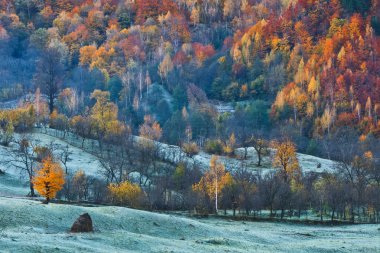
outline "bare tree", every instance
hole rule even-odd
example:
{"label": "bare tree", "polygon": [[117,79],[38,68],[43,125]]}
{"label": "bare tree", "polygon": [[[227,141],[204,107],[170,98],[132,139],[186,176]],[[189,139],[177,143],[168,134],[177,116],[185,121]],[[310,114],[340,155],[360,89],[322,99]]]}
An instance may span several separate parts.
{"label": "bare tree", "polygon": [[[252,135],[251,137],[246,139],[244,142],[244,146],[245,150],[247,149],[247,147],[251,146],[254,148],[258,158],[257,166],[261,167],[263,157],[267,155],[269,155],[269,145],[267,141],[259,137]],[[247,152],[247,151],[245,151],[245,157]]]}
{"label": "bare tree", "polygon": [[34,80],[35,86],[40,88],[42,92],[48,96],[49,102],[49,109],[50,113],[53,113],[55,100],[58,96],[60,87],[63,81],[64,77],[64,66],[62,62],[62,56],[58,49],[54,48],[48,48],[42,55],[40,59],[37,64],[36,74],[34,76]]}
{"label": "bare tree", "polygon": [[7,161],[13,166],[21,171],[21,173],[26,173],[29,179],[30,196],[35,197],[34,186],[32,180],[34,176],[34,172],[36,167],[36,153],[35,149],[37,146],[37,142],[33,141],[31,137],[27,135],[25,135],[15,140],[16,149],[10,151],[9,156],[11,159]]}
{"label": "bare tree", "polygon": [[[257,177],[249,170],[245,164],[242,164],[236,172],[235,171],[234,177],[238,186],[239,198],[239,203],[241,208],[245,209],[246,215],[250,215],[249,214],[252,209],[254,205],[253,200],[254,202],[255,187],[256,189],[255,185],[257,181]],[[234,214],[235,216],[235,208],[236,206],[234,204]]]}
{"label": "bare tree", "polygon": [[70,159],[71,152],[69,150],[69,146],[67,145],[65,146],[60,148],[60,154],[58,156],[59,161],[63,164],[65,169],[65,173],[66,175],[68,174],[68,170],[67,163]]}
{"label": "bare tree", "polygon": [[260,193],[262,196],[265,206],[269,207],[270,211],[270,217],[273,217],[273,212],[276,198],[279,193],[281,185],[281,181],[278,176],[274,171],[272,171],[264,176],[264,177],[259,183],[259,189]]}
{"label": "bare tree", "polygon": [[76,196],[79,201],[86,200],[88,199],[89,192],[90,180],[88,176],[81,170],[80,170],[76,172],[72,179],[73,189],[74,196]]}
{"label": "bare tree", "polygon": [[365,188],[368,181],[368,176],[369,170],[360,153],[357,141],[358,137],[357,133],[353,129],[347,128],[342,128],[337,131],[332,138],[332,149],[334,153],[332,158],[337,161],[336,166],[336,170],[338,174],[342,176],[344,182],[350,186],[350,196],[348,196],[348,200],[350,208],[351,223],[355,221],[355,206],[358,206],[363,199]]}
{"label": "bare tree", "polygon": [[126,179],[128,175],[126,171],[127,160],[124,157],[117,154],[115,152],[108,149],[103,154],[99,160],[101,164],[102,168],[101,167],[101,172],[105,177],[107,181],[108,182],[119,183]]}

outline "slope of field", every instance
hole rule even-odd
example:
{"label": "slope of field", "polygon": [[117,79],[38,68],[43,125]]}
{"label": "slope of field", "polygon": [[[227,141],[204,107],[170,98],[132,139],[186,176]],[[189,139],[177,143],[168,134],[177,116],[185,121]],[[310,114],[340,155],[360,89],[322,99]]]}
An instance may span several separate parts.
{"label": "slope of field", "polygon": [[[48,146],[53,143],[55,147],[55,151],[56,155],[59,155],[60,149],[67,146],[70,154],[67,163],[68,170],[70,173],[74,173],[79,170],[84,170],[87,175],[96,176],[100,176],[100,163],[98,158],[86,152],[79,148],[75,147],[60,139],[55,137],[39,133],[35,133],[31,135],[32,139],[37,145]],[[0,146],[0,170],[4,171],[6,175],[0,175],[0,196],[25,196],[29,192],[28,183],[28,178],[26,172],[19,169],[13,166],[13,162],[9,161],[12,159],[9,155],[9,151],[13,148]]]}
{"label": "slope of field", "polygon": [[[270,156],[274,154],[274,150],[271,150],[271,155],[263,158],[262,166],[257,168],[257,155],[253,147],[247,149],[247,160],[241,159],[238,157],[243,157],[244,149],[240,148],[236,149],[236,157],[228,157],[220,156],[220,160],[225,164],[227,170],[235,170],[243,165],[249,169],[254,171],[261,170],[265,172],[273,169]],[[51,129],[36,129],[37,133],[34,133],[35,138],[40,140],[46,144],[53,142],[57,143],[62,146],[69,145],[73,151],[78,150],[81,152],[90,150],[92,153],[97,147],[97,142],[90,139],[86,139],[84,149],[77,149],[82,146],[82,142],[81,138],[71,133],[66,135],[66,138],[63,140],[54,136],[58,134],[60,136],[64,135],[58,131]],[[180,147],[159,142],[154,142],[159,146],[160,152],[160,157],[165,160],[170,161],[175,163],[181,160],[186,161],[189,165],[194,164],[206,170],[209,166],[210,160],[212,155],[206,153],[202,151],[198,154],[191,158],[186,155],[181,149]],[[297,157],[304,172],[311,171],[319,172],[330,171],[335,167],[335,162],[330,160],[304,154],[298,153]],[[134,138],[137,143],[142,138],[137,136],[136,135]],[[88,160],[90,161],[94,161],[93,157]],[[85,159],[84,156],[80,155],[81,158]]]}
{"label": "slope of field", "polygon": [[[119,207],[83,207],[68,205],[53,204],[45,205],[32,200],[0,198],[0,252],[380,252],[380,232],[377,225],[365,225],[333,227],[294,225],[270,223],[237,222],[215,219],[205,219],[199,220],[164,214],[159,214]],[[96,232],[88,234],[72,234],[68,232],[75,218],[87,211],[92,217]]]}

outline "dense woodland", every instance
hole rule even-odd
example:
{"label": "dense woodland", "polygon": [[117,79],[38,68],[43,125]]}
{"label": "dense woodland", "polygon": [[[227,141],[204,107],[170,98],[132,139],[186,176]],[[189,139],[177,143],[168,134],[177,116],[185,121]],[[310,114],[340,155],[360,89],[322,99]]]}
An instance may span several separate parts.
{"label": "dense woodland", "polygon": [[[74,133],[82,139],[82,148],[86,149],[86,140],[96,140],[96,154],[102,162],[103,179],[90,178],[82,171],[72,174],[65,170],[66,182],[58,196],[70,200],[87,200],[120,204],[151,209],[196,209],[201,212],[215,211],[219,208],[256,214],[261,210],[270,210],[270,215],[291,216],[313,209],[334,219],[370,221],[380,221],[380,57],[380,3],[376,0],[124,0],[61,0],[51,1],[29,0],[0,0],[0,100],[5,101],[21,101],[16,108],[0,111],[1,144],[18,147],[9,162],[17,160],[30,179],[31,195],[34,195],[35,169],[38,163],[57,163],[64,167],[69,155],[62,149],[59,157],[52,158],[54,147],[37,147],[27,134],[36,127],[47,127],[59,130],[63,138]],[[218,161],[218,156],[236,157],[235,148],[255,147],[259,168],[263,158],[269,155],[276,172],[261,175],[242,166],[239,171],[231,171]],[[209,172],[180,160],[176,163],[160,158],[160,142],[179,146],[191,158],[201,150],[216,155],[211,160]],[[338,161],[330,173],[302,173],[296,157],[296,151]],[[240,160],[247,159],[247,151]]]}

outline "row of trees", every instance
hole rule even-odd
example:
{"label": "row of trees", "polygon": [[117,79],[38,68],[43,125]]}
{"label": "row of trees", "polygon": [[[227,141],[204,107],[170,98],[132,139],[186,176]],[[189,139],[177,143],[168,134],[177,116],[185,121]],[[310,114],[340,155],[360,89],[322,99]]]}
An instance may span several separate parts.
{"label": "row of trees", "polygon": [[[196,209],[198,213],[204,214],[218,212],[221,208],[225,212],[232,210],[234,216],[237,211],[242,215],[253,215],[257,217],[276,217],[281,218],[290,217],[307,218],[308,215],[312,216],[319,215],[321,222],[325,219],[355,222],[378,222],[380,204],[378,198],[380,188],[378,170],[378,164],[370,152],[366,152],[360,156],[354,156],[349,163],[342,161],[336,163],[335,167],[328,171],[321,173],[312,172],[302,173],[298,162],[294,144],[288,141],[275,143],[276,151],[272,157],[272,161],[274,169],[259,173],[248,168],[243,164],[237,169],[228,171],[216,155],[211,158],[209,169],[203,173],[201,169],[187,164],[184,160],[176,166],[157,164],[156,174],[149,177],[149,182],[136,180],[131,176],[116,183],[112,183],[108,188],[110,195],[105,194],[112,203],[150,209],[170,209],[191,210]],[[266,210],[270,211],[268,216],[261,213]],[[130,183],[135,180],[136,184]]]}
{"label": "row of trees", "polygon": [[[67,165],[70,153],[68,147],[57,149],[53,144],[47,147],[41,146],[24,134],[19,138],[13,138],[12,131],[8,130],[8,137],[14,149],[10,154],[10,162],[29,174],[31,193],[33,197],[35,186],[40,194],[50,198],[60,189],[62,175],[65,175],[65,183],[58,197],[78,201],[111,202],[117,204],[150,209],[195,209],[199,212],[212,212],[220,209],[237,211],[257,215],[264,210],[269,210],[272,217],[278,215],[282,218],[296,215],[300,216],[311,209],[317,211],[322,219],[328,215],[332,219],[370,221],[377,221],[379,216],[378,194],[380,183],[378,160],[373,156],[378,147],[372,138],[361,136],[358,141],[351,129],[341,132],[330,142],[322,142],[332,159],[336,160],[336,166],[326,173],[302,173],[297,158],[295,145],[291,141],[271,142],[275,152],[271,159],[274,170],[251,170],[244,165],[247,153],[241,157],[242,163],[238,169],[225,168],[224,164],[215,156],[211,157],[210,170],[206,171],[195,163],[188,163],[199,150],[195,142],[184,145],[183,149],[189,156],[182,156],[176,152],[169,160],[170,154],[162,155],[162,144],[157,142],[162,136],[162,130],[159,124],[148,115],[139,129],[140,137],[135,137],[127,131],[112,131],[120,126],[122,130],[128,128],[117,120],[117,115],[112,113],[114,106],[109,100],[106,92],[96,91],[92,95],[96,101],[88,116],[75,116],[82,120],[88,119],[89,123],[84,125],[96,129],[88,132],[79,124],[74,128],[59,127],[64,121],[69,122],[67,117],[56,112],[50,115],[50,125],[64,131],[74,131],[84,139],[80,143],[84,149],[88,149],[84,141],[91,137],[98,140],[98,149],[92,150],[100,159],[103,178],[88,177],[84,171],[71,172]],[[14,125],[16,131],[24,131],[33,127],[36,120],[34,106],[28,108],[3,112],[3,126],[8,129],[16,115],[27,112],[31,121],[29,128],[19,128],[19,123]],[[262,161],[262,157],[269,154],[269,145],[267,141],[248,135],[244,149],[254,146],[260,167]],[[46,177],[58,182],[51,196],[35,185],[39,179],[46,183]],[[232,134],[227,142],[222,142],[222,153],[234,156],[234,151],[238,147]],[[59,168],[60,163],[66,170],[51,176],[42,171],[35,173],[40,161],[43,167]],[[94,134],[84,134],[95,130]],[[224,152],[230,148],[233,152]],[[206,143],[205,150],[210,145]]]}
{"label": "row of trees", "polygon": [[288,141],[273,144],[276,149],[272,162],[275,170],[262,173],[248,169],[243,165],[235,171],[226,172],[224,165],[215,156],[211,158],[210,169],[202,177],[200,181],[192,186],[192,190],[196,193],[195,207],[202,212],[216,211],[220,208],[226,210],[233,210],[233,216],[237,210],[248,215],[252,214],[260,217],[262,210],[270,210],[269,217],[293,217],[304,218],[305,214],[311,209],[318,213],[322,222],[327,216],[331,221],[338,220],[344,220],[354,222],[358,220],[364,222],[379,222],[379,203],[378,195],[380,190],[378,163],[370,151],[364,152],[361,156],[357,155],[350,159],[344,161],[336,162],[335,167],[328,171],[321,173],[312,172],[302,173],[297,159],[295,145]]}

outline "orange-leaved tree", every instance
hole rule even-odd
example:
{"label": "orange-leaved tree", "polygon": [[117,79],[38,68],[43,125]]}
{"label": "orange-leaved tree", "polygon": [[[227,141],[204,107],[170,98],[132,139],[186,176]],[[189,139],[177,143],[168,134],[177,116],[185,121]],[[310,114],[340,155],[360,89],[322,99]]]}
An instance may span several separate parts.
{"label": "orange-leaved tree", "polygon": [[46,200],[44,203],[48,204],[51,199],[55,198],[56,194],[61,190],[65,181],[64,177],[64,173],[62,168],[59,163],[56,163],[51,156],[49,156],[43,160],[41,168],[37,171],[35,176],[33,179],[33,183],[35,188],[40,194],[46,198]]}

